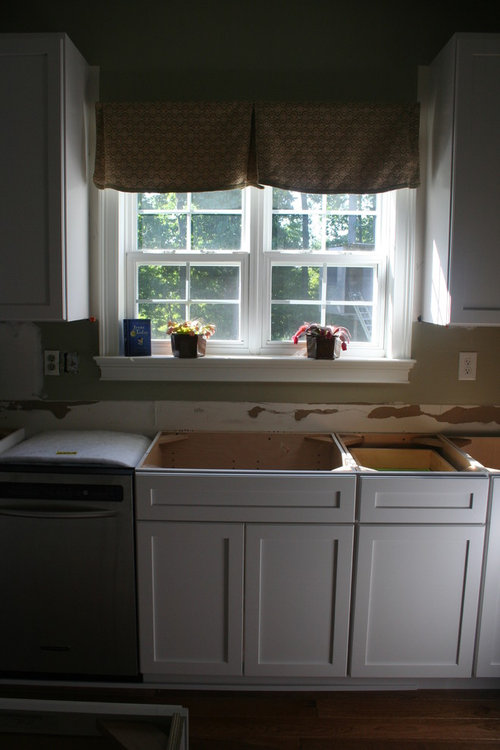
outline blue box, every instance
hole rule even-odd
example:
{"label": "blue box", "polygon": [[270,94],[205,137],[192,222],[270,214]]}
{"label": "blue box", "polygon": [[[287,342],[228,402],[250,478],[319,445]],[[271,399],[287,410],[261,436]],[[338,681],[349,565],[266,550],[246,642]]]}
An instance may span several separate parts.
{"label": "blue box", "polygon": [[124,348],[124,356],[151,356],[151,319],[123,319]]}

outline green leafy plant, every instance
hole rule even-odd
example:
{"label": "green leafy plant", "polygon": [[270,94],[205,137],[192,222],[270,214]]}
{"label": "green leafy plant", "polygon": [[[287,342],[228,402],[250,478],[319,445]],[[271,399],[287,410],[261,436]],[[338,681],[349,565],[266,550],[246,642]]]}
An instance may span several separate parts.
{"label": "green leafy plant", "polygon": [[214,334],[215,330],[215,325],[211,324],[206,324],[197,319],[180,322],[168,321],[167,328],[167,334],[182,334],[194,336],[199,335],[208,338]]}

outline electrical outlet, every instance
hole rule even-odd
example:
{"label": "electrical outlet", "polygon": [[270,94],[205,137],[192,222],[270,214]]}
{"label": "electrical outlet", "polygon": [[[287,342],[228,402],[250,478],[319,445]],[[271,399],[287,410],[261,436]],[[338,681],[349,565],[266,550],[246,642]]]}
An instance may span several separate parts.
{"label": "electrical outlet", "polygon": [[476,380],[477,352],[461,352],[459,355],[459,363],[458,380]]}
{"label": "electrical outlet", "polygon": [[59,376],[60,372],[60,354],[58,350],[44,350],[44,374],[51,376]]}

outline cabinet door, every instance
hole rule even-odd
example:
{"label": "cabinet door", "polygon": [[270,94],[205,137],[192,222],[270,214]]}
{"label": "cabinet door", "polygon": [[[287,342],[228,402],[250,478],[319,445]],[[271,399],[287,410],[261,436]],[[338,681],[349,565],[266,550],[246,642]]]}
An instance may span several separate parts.
{"label": "cabinet door", "polygon": [[351,668],[351,677],[471,677],[484,535],[484,527],[478,526],[360,526],[359,534]]}
{"label": "cabinet door", "polygon": [[248,524],[246,536],[245,674],[259,676],[341,676],[346,675],[353,537],[353,526],[303,524],[291,525],[269,524]]}
{"label": "cabinet door", "polygon": [[498,148],[498,134],[500,127],[500,34],[456,34],[436,58],[430,69],[429,89],[426,93],[427,131],[427,163],[425,264],[423,291],[423,319],[432,323],[468,325],[500,325],[500,308],[498,292],[498,278],[500,274],[500,256],[498,252],[497,207],[500,188],[500,152]]}
{"label": "cabinet door", "polygon": [[480,623],[478,655],[476,671],[476,677],[500,677],[500,533],[500,475],[492,478],[491,515],[487,545],[486,562],[482,608]]}
{"label": "cabinet door", "polygon": [[500,303],[498,285],[500,274],[500,254],[498,250],[498,197],[500,193],[500,150],[498,146],[500,127],[500,34],[494,35],[466,35],[458,37],[456,85],[451,233],[450,287],[451,293],[451,322],[461,324],[500,324]]}
{"label": "cabinet door", "polygon": [[137,522],[137,535],[140,653],[140,667],[143,674],[160,675],[239,675],[242,670],[242,626],[243,526],[239,524],[156,522]]}
{"label": "cabinet door", "polygon": [[68,320],[88,317],[88,200],[85,96],[88,92],[88,67],[65,34],[0,34],[0,163],[0,223],[2,230],[0,241],[1,272],[0,277],[0,320]]}

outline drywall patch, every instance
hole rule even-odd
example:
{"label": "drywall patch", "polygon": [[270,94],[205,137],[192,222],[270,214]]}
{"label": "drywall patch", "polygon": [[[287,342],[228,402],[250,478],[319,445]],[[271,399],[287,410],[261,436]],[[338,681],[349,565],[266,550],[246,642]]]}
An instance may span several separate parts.
{"label": "drywall patch", "polygon": [[265,407],[256,406],[249,410],[248,411],[248,416],[253,419],[256,419],[261,413],[266,411]]}
{"label": "drywall patch", "polygon": [[479,424],[500,424],[500,406],[453,406],[448,408],[444,407],[441,411],[427,410],[423,409],[420,405],[404,405],[402,406],[382,406],[372,409],[367,416],[370,419],[386,420],[390,418],[401,419],[405,419],[413,417],[430,417],[437,422],[457,425],[474,423]]}
{"label": "drywall patch", "polygon": [[500,406],[481,406],[469,407],[455,406],[435,416],[436,420],[442,422],[446,422],[454,424],[460,424],[466,422],[472,422],[484,424],[493,423],[500,424]]}
{"label": "drywall patch", "polygon": [[32,401],[4,401],[0,403],[0,410],[5,411],[22,411],[26,412],[37,411],[48,411],[57,419],[62,420],[71,412],[73,408],[84,405],[99,403],[95,401],[83,401],[66,403],[62,402]]}
{"label": "drywall patch", "polygon": [[401,407],[385,406],[378,407],[369,412],[368,418],[381,419],[385,419],[393,417],[396,418],[404,418],[421,416],[425,414],[419,405],[406,405]]}
{"label": "drywall patch", "polygon": [[[312,408],[310,409],[305,408],[301,409],[293,410],[293,416],[296,421],[301,421],[312,415],[330,415],[338,413],[338,409],[330,409]],[[258,418],[261,413],[265,412],[271,414],[277,414],[281,415],[286,412],[271,409],[260,406],[255,406],[248,411],[248,416],[253,419]]]}
{"label": "drywall patch", "polygon": [[317,409],[303,409],[295,410],[294,415],[295,421],[301,421],[309,416],[313,414],[326,415],[330,415],[338,413],[338,409]]}

